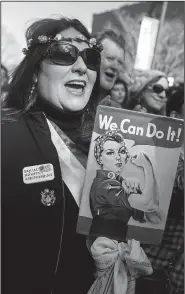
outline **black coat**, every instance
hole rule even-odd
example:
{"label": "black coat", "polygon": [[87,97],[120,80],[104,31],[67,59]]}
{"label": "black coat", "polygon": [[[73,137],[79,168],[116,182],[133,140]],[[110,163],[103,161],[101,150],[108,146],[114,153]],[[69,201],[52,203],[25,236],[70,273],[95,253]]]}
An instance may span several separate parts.
{"label": "black coat", "polygon": [[[93,278],[90,273],[91,267],[91,258],[87,250],[85,242],[85,237],[76,234],[76,225],[78,213],[78,208],[72,196],[67,187],[63,184],[57,152],[51,140],[50,133],[45,117],[40,111],[36,113],[27,115],[22,119],[15,122],[2,123],[2,152],[1,156],[2,162],[2,170],[1,177],[2,189],[1,193],[2,197],[2,293],[5,294],[17,293],[22,294],[69,294],[81,294],[86,293],[92,282]],[[28,184],[23,183],[23,168],[46,163],[51,163],[54,168],[55,178],[50,181]],[[53,190],[56,198],[55,204],[49,207],[42,204],[41,199],[41,192],[46,189]]]}

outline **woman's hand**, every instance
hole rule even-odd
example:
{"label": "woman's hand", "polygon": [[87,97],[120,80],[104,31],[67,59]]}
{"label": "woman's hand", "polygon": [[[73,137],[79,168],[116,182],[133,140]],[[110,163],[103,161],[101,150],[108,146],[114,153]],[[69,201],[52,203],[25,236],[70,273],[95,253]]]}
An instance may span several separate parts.
{"label": "woman's hand", "polygon": [[147,109],[139,104],[135,106],[133,110],[138,112],[147,113]]}
{"label": "woman's hand", "polygon": [[111,96],[109,95],[107,96],[100,101],[99,105],[110,106],[111,106]]}

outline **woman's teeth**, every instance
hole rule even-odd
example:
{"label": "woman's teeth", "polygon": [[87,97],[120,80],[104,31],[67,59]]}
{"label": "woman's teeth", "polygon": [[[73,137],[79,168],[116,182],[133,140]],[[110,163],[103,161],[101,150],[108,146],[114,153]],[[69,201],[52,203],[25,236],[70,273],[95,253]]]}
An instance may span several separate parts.
{"label": "woman's teeth", "polygon": [[67,85],[65,85],[68,89],[70,92],[75,93],[79,93],[79,94],[83,92],[85,88],[86,83],[83,81],[71,81],[67,83],[65,84]]}

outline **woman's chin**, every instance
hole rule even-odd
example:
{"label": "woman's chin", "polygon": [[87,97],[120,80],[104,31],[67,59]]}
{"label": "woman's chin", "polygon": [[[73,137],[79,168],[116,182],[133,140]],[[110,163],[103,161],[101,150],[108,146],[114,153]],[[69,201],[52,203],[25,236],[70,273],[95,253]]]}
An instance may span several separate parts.
{"label": "woman's chin", "polygon": [[115,169],[114,172],[116,174],[120,174],[121,170],[121,168],[117,169]]}
{"label": "woman's chin", "polygon": [[71,103],[70,105],[66,105],[66,107],[64,107],[64,109],[71,112],[75,112],[83,110],[85,108],[86,104],[82,103],[78,103],[80,102],[76,103]]}
{"label": "woman's chin", "polygon": [[114,100],[116,103],[121,104],[123,103],[124,99],[119,100],[118,98],[118,100]]}

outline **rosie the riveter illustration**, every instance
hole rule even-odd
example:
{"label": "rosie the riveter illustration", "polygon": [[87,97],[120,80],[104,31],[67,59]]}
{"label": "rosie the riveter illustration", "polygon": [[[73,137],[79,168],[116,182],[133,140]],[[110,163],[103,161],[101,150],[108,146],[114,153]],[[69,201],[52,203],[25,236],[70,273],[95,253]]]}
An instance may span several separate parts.
{"label": "rosie the riveter illustration", "polygon": [[[140,152],[131,157],[125,144],[124,138],[120,130],[115,131],[109,131],[102,135],[97,137],[95,141],[94,154],[97,162],[100,167],[97,171],[90,190],[90,207],[93,218],[91,227],[90,234],[95,235],[103,235],[110,237],[123,239],[126,237],[128,222],[131,216],[136,221],[143,223],[149,222],[158,224],[162,222],[162,214],[159,210],[159,199],[157,185],[152,165],[148,157],[144,152]],[[138,180],[125,178],[120,175],[123,171],[125,166],[129,161],[134,165],[141,167],[143,171],[145,180],[144,188],[142,189]],[[130,197],[132,201],[128,201]]]}

